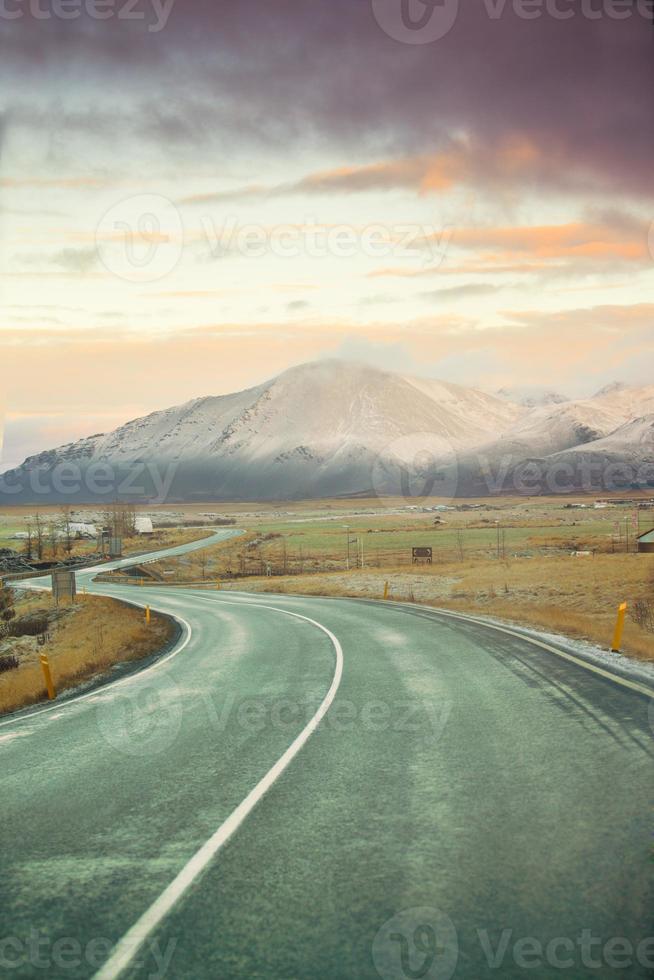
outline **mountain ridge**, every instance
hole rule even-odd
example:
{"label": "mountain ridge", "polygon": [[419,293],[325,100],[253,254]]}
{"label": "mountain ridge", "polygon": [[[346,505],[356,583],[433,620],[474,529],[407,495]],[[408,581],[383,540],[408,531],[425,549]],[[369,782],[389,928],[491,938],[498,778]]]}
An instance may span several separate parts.
{"label": "mountain ridge", "polygon": [[[165,483],[170,499],[285,499],[358,494],[370,488],[379,495],[407,493],[407,479],[420,491],[449,496],[511,491],[516,468],[533,459],[543,461],[543,471],[565,459],[567,465],[587,459],[592,447],[627,425],[610,452],[633,465],[646,462],[650,448],[646,428],[628,425],[654,413],[654,385],[634,389],[620,384],[608,386],[589,399],[558,401],[555,397],[533,407],[450,382],[390,372],[355,362],[323,360],[291,367],[268,381],[234,393],[199,397],[130,421],[108,433],[94,435],[27,458],[20,466],[3,475],[2,488],[10,501],[38,500],[37,483],[43,500],[69,500],[59,478],[66,466],[79,469],[81,487],[73,497],[80,502],[107,496],[153,498],[155,470],[159,487]],[[510,482],[498,488],[484,487],[483,470],[500,462]],[[101,493],[89,476],[102,467],[113,470],[119,485]],[[121,485],[138,466],[151,478],[148,486]]]}

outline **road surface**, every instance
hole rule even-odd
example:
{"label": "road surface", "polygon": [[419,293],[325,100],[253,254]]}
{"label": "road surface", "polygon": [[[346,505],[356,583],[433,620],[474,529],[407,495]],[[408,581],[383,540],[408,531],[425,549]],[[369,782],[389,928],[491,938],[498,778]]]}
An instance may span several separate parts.
{"label": "road surface", "polygon": [[422,608],[351,600],[262,596],[181,588],[93,586],[90,571],[78,576],[88,588],[171,612],[184,623],[179,648],[149,668],[88,695],[0,721],[1,773],[0,976],[16,977],[243,978],[322,980],[392,978],[649,977],[654,960],[651,850],[654,746],[648,693],[609,679],[520,637]]}

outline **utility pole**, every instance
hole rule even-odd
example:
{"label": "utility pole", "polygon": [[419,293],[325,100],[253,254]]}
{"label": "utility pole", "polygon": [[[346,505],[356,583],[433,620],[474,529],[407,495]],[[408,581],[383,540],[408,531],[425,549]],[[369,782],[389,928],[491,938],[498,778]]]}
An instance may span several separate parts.
{"label": "utility pole", "polygon": [[349,570],[350,566],[350,533],[349,535],[350,525],[343,525],[346,530],[347,545],[346,558],[346,570]]}

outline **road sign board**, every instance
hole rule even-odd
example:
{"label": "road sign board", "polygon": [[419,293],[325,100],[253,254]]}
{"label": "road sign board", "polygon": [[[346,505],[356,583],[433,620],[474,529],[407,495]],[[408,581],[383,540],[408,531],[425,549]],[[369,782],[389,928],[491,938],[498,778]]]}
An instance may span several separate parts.
{"label": "road sign board", "polygon": [[412,547],[412,559],[413,563],[423,560],[428,563],[432,563],[433,551],[432,547]]}
{"label": "road sign board", "polygon": [[69,569],[55,569],[52,573],[52,588],[53,596],[56,606],[61,599],[67,599],[72,602],[76,594],[76,585],[75,572]]}

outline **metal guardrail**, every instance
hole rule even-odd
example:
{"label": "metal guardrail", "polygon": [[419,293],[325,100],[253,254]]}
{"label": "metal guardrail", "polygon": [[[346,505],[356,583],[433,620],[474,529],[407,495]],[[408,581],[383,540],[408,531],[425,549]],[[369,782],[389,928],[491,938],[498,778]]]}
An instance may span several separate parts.
{"label": "metal guardrail", "polygon": [[215,589],[219,588],[222,584],[222,580],[217,580],[209,581],[205,580],[195,582],[191,581],[179,580],[168,581],[166,580],[159,581],[144,577],[136,577],[110,573],[103,574],[101,573],[95,577],[94,582],[101,584],[108,584],[129,585],[139,587],[185,587]]}

